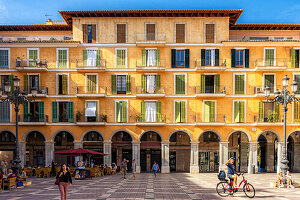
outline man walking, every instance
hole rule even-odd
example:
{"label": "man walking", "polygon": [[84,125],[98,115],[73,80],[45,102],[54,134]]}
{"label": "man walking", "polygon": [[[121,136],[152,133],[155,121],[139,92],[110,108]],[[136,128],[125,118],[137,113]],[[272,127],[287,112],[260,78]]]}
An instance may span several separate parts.
{"label": "man walking", "polygon": [[121,166],[122,178],[126,179],[126,174],[127,166],[128,160],[127,162],[126,158],[124,158],[121,164]]}
{"label": "man walking", "polygon": [[157,163],[156,162],[155,160],[154,163],[152,167],[152,170],[154,174],[155,177],[155,179],[159,170],[159,167]]}

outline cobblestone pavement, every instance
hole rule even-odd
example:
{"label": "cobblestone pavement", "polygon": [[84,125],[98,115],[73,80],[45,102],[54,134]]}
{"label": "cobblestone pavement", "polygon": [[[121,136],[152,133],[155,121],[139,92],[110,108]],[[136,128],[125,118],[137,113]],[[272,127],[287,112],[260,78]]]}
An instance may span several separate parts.
{"label": "cobblestone pavement", "polygon": [[[230,197],[222,198],[218,196],[215,189],[218,182],[217,177],[215,173],[197,174],[173,173],[175,174],[159,174],[157,178],[154,178],[153,174],[144,173],[146,174],[137,174],[136,180],[131,180],[131,175],[127,175],[128,179],[122,180],[120,175],[107,176],[88,180],[75,180],[72,187],[69,188],[68,199],[85,200],[102,200],[125,199],[198,199],[208,200],[217,199],[247,199],[243,193],[239,192]],[[60,199],[60,194],[57,186],[54,184],[55,178],[31,178],[32,185],[21,189],[0,192],[0,200],[29,200]],[[269,187],[271,183],[276,179],[276,174],[256,174],[254,175],[247,175],[248,180],[256,189],[256,199],[293,199],[298,200],[300,195],[300,188],[292,189],[282,188],[278,189]],[[294,174],[293,177],[297,182],[300,182],[300,174]]]}

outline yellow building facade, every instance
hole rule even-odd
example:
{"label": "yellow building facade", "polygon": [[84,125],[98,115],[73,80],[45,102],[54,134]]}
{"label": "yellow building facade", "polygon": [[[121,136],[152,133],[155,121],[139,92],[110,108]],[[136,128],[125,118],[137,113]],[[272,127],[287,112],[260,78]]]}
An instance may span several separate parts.
{"label": "yellow building facade", "polygon": [[[60,163],[74,163],[74,158],[65,156],[55,155],[57,151],[80,147],[106,153],[105,157],[93,158],[96,164],[120,164],[122,158],[126,158],[131,162],[135,158],[138,172],[149,171],[153,162],[158,162],[163,172],[186,171],[194,173],[216,171],[224,168],[224,164],[232,155],[237,158],[237,170],[248,171],[271,172],[280,169],[283,138],[283,117],[282,106],[267,102],[263,92],[266,86],[270,87],[273,94],[276,88],[282,89],[282,78],[287,74],[290,78],[290,84],[294,80],[300,81],[299,58],[299,42],[300,26],[280,24],[275,25],[235,24],[243,10],[157,10],[141,11],[60,11],[66,24],[56,24],[50,20],[44,25],[0,25],[0,71],[2,91],[6,82],[11,82],[14,75],[21,79],[20,89],[26,91],[31,100],[31,89],[38,88],[38,93],[34,103],[25,103],[21,108],[19,115],[19,146],[22,164],[28,166],[49,165],[53,159]],[[15,146],[15,109],[7,103],[1,103],[0,112],[1,145],[0,149],[2,158],[12,158]],[[296,156],[300,151],[299,126],[300,112],[298,103],[289,105],[287,118],[288,150],[290,171],[299,171],[300,158]],[[4,91],[2,97],[7,97]]]}

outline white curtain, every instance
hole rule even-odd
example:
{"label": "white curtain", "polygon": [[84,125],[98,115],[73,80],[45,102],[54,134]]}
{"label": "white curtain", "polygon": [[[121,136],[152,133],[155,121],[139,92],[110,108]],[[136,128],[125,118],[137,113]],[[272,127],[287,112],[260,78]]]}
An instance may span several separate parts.
{"label": "white curtain", "polygon": [[155,75],[147,75],[147,81],[146,79],[147,87],[147,93],[154,93],[155,91]]}
{"label": "white curtain", "polygon": [[155,66],[155,50],[147,50],[147,66]]}
{"label": "white curtain", "polygon": [[85,116],[88,117],[96,117],[96,102],[94,101],[89,101],[88,100],[86,109],[85,114]]}
{"label": "white curtain", "polygon": [[88,50],[87,53],[87,66],[96,66],[96,59],[97,51],[95,50]]}
{"label": "white curtain", "polygon": [[156,102],[146,102],[146,122],[156,122]]}
{"label": "white curtain", "polygon": [[215,66],[215,50],[213,50],[215,49],[211,50],[211,66]]}

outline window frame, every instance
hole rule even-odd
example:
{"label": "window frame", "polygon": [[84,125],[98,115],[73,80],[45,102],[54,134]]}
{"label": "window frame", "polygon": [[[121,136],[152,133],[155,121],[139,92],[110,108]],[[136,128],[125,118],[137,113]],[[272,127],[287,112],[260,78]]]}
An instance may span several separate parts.
{"label": "window frame", "polygon": [[276,73],[263,73],[263,91],[265,88],[265,75],[273,75],[274,77],[274,91],[270,91],[270,93],[274,93],[276,90]]}
{"label": "window frame", "polygon": [[[127,28],[128,30],[127,25],[128,27],[127,22],[117,22],[119,23],[115,23],[115,43],[120,44],[124,44],[128,43],[128,38],[127,40],[128,35],[127,30]],[[125,43],[118,43],[118,30],[117,25],[119,24],[125,24]]]}
{"label": "window frame", "polygon": [[[247,116],[246,114],[247,110],[247,100],[235,99],[237,100],[233,100],[232,103],[232,122],[235,123],[247,123],[246,115]],[[234,117],[234,102],[237,102],[240,101],[244,102],[244,106],[245,104],[244,109],[244,122],[235,122]]]}
{"label": "window frame", "polygon": [[69,67],[69,48],[56,48],[56,68],[59,69],[64,69],[66,68],[60,68],[59,65],[59,55],[58,51],[61,50],[67,50],[67,65],[66,69],[68,69]]}
{"label": "window frame", "polygon": [[67,75],[68,79],[67,77],[68,89],[68,94],[67,95],[69,95],[70,94],[69,91],[69,87],[70,89],[69,84],[69,73],[57,73],[56,76],[56,94],[59,95],[66,96],[66,95],[60,94],[59,93],[59,75]]}
{"label": "window frame", "polygon": [[40,60],[40,57],[39,48],[27,48],[27,66],[29,66],[29,51],[32,50],[37,50],[37,59]]}
{"label": "window frame", "polygon": [[[127,48],[115,48],[115,68],[118,69],[124,69],[128,68],[127,61],[127,56],[128,56],[127,52]],[[117,65],[117,50],[125,50],[125,67],[123,68],[118,68]]]}
{"label": "window frame", "polygon": [[[246,85],[247,83],[247,76],[246,75],[248,74],[244,73],[233,73],[233,91],[234,95],[246,95],[247,93],[247,89],[246,91],[247,87]],[[235,94],[235,76],[238,75],[244,75],[244,94]]]}
{"label": "window frame", "polygon": [[116,103],[120,101],[126,101],[127,103],[127,114],[126,118],[127,118],[125,123],[129,123],[128,116],[128,110],[129,106],[127,98],[126,100],[122,99],[115,99],[114,102],[114,106],[115,112],[114,110],[115,119],[115,123],[124,123],[122,122],[117,122],[117,112],[116,114],[117,110]]}
{"label": "window frame", "polygon": [[[10,103],[9,102],[9,106],[10,114],[9,112],[10,115],[9,122],[0,122],[0,125],[3,125],[5,123],[12,123],[12,107]],[[4,103],[3,101],[2,103]],[[2,74],[1,73],[1,75],[2,75]]]}
{"label": "window frame", "polygon": [[[203,122],[206,123],[216,123],[217,121],[217,100],[203,100]],[[215,102],[215,117],[214,122],[205,122],[205,102]]]}
{"label": "window frame", "polygon": [[[188,105],[187,104],[187,100],[185,99],[186,100],[174,99],[173,102],[173,120],[174,124],[187,123],[188,123],[187,114],[187,109]],[[184,122],[177,123],[176,121],[175,110],[175,102],[178,102],[176,101],[183,102],[181,101],[185,102],[185,117],[186,121]]]}
{"label": "window frame", "polygon": [[87,79],[88,81],[87,76],[90,75],[96,75],[96,95],[98,92],[98,73],[85,73],[85,92],[88,93],[87,88],[88,88],[88,84],[87,84],[88,82]]}
{"label": "window frame", "polygon": [[[84,103],[85,103],[84,106],[84,118],[86,118],[85,114],[86,110],[87,106],[86,108],[87,102],[96,102],[96,113],[99,113],[98,114],[100,117],[99,110],[100,112],[99,104],[99,100],[85,100]],[[97,115],[97,114],[96,115],[96,123],[98,119],[99,120],[100,120],[98,116]]]}
{"label": "window frame", "polygon": [[276,67],[276,47],[264,47],[263,58],[263,66],[267,66],[265,65],[266,63],[265,64],[266,59],[265,61],[266,57],[266,50],[269,49],[273,49],[274,51],[274,59],[273,63],[274,61],[274,66],[270,66],[272,67]]}
{"label": "window frame", "polygon": [[1,69],[4,70],[10,69],[10,48],[0,48],[0,50],[7,50],[8,52],[8,64],[7,68],[1,68],[0,66],[0,71]]}
{"label": "window frame", "polygon": [[[173,82],[174,94],[177,95],[186,95],[187,93],[187,73],[174,73]],[[185,75],[185,93],[183,94],[176,94],[176,76],[178,75]]]}
{"label": "window frame", "polygon": [[[157,39],[157,24],[154,22],[145,22],[145,39],[144,37],[145,41],[156,41]],[[154,24],[155,26],[155,31],[154,40],[147,40],[147,25],[150,24]]]}
{"label": "window frame", "polygon": [[[174,27],[174,43],[178,44],[182,44],[186,43],[187,38],[186,34],[187,30],[186,32],[187,28],[187,23],[185,22],[175,22]],[[177,43],[176,36],[177,29],[176,26],[178,24],[184,24],[185,25],[185,29],[184,33],[185,31],[185,35],[184,42],[182,43]]]}
{"label": "window frame", "polygon": [[216,30],[217,25],[216,27],[216,22],[204,22],[204,29],[203,27],[204,31],[204,43],[208,43],[206,41],[206,25],[209,24],[214,24],[214,42],[213,43],[209,43],[207,44],[212,44],[216,43],[216,36],[217,28]]}

